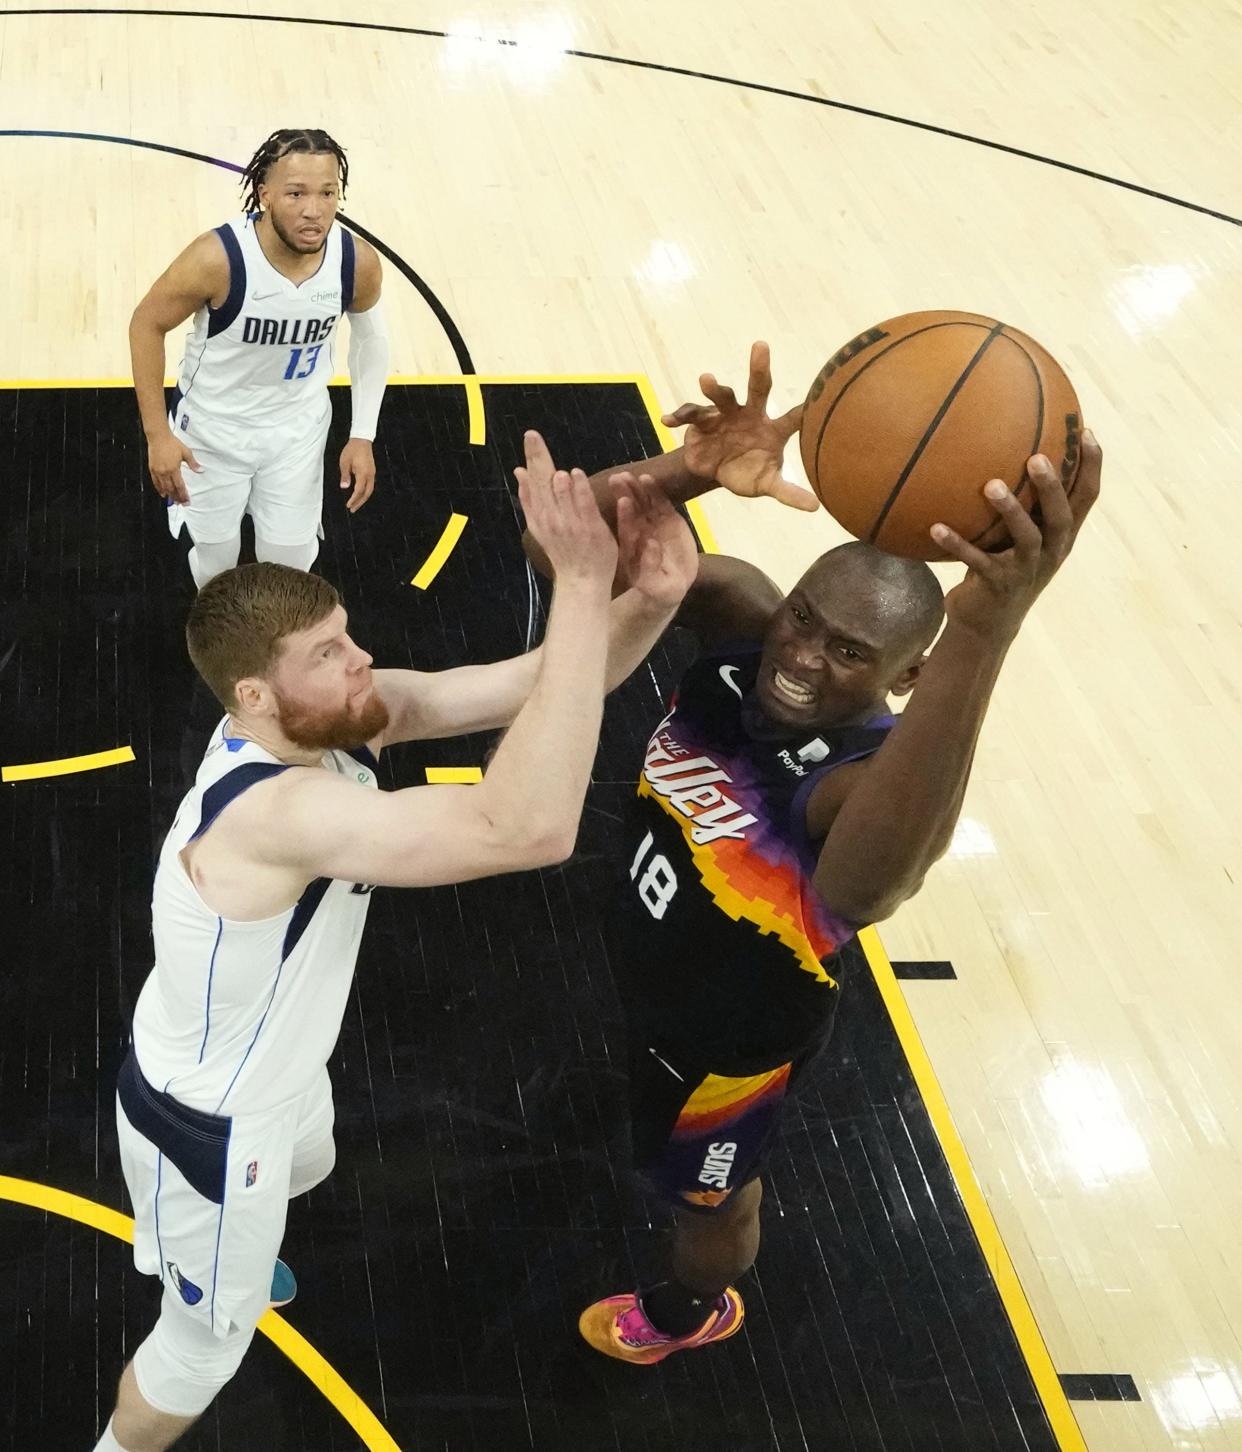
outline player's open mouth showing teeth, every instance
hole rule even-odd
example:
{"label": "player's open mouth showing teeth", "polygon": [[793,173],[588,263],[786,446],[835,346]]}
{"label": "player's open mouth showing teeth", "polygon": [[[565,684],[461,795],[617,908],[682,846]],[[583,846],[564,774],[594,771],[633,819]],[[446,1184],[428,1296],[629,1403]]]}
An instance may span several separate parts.
{"label": "player's open mouth showing teeth", "polygon": [[773,680],[779,694],[783,696],[792,703],[800,705],[810,705],[816,698],[816,693],[797,682],[783,675],[779,670],[774,668],[773,673]]}

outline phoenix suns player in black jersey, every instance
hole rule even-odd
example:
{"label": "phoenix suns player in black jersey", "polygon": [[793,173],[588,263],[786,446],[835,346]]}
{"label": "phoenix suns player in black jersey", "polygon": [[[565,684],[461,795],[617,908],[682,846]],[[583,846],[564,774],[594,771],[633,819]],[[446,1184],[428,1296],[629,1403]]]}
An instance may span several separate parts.
{"label": "phoenix suns player in black jersey", "polygon": [[[818,558],[787,597],[757,568],[739,559],[707,555],[675,621],[697,632],[702,647],[648,743],[622,865],[623,886],[611,915],[610,956],[628,1023],[631,1127],[637,1168],[678,1213],[669,1277],[657,1286],[605,1298],[583,1312],[579,1328],[592,1347],[622,1360],[644,1364],[731,1336],[741,1327],[744,1306],[733,1284],[756,1259],[763,1166],[787,1094],[828,1037],[839,996],[839,952],[861,925],[883,919],[914,893],[952,838],[984,713],[1004,658],[1027,611],[1067,555],[1099,489],[1101,450],[1088,434],[1071,498],[1042,455],[1027,465],[1041,519],[1034,523],[1001,481],[979,482],[1015,544],[1001,554],[985,554],[942,526],[932,529],[935,544],[969,571],[946,598],[929,567],[850,542]],[[709,405],[685,404],[664,422],[688,427],[681,450],[594,476],[596,498],[609,518],[615,480],[645,475],[678,503],[716,487],[814,510],[815,498],[780,477],[784,448],[800,424],[800,407],[775,420],[766,415],[771,382],[767,345],[754,345],[745,404],[708,374],[701,381]],[[887,698],[914,693],[899,720],[888,714]]]}

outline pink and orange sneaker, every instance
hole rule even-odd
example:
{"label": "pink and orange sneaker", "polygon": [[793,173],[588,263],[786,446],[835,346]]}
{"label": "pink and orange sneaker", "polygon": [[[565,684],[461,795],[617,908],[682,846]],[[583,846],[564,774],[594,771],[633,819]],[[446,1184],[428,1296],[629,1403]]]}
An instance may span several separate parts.
{"label": "pink and orange sneaker", "polygon": [[718,1301],[707,1321],[699,1330],[682,1337],[671,1337],[656,1329],[643,1312],[636,1293],[616,1295],[594,1303],[583,1312],[579,1321],[579,1332],[591,1347],[608,1356],[634,1364],[655,1364],[674,1352],[695,1348],[726,1339],[741,1329],[745,1314],[743,1302],[737,1291],[728,1286]]}

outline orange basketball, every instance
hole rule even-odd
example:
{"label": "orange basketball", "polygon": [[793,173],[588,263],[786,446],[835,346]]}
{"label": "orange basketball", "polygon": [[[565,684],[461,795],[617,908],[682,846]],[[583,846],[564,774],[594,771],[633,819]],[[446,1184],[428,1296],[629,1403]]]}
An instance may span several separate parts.
{"label": "orange basketball", "polygon": [[1049,458],[1069,491],[1076,480],[1080,454],[1081,421],[1078,400],[1065,373],[1047,351],[1024,333],[986,316],[947,311],[906,314],[871,327],[840,349],[819,372],[808,393],[800,436],[802,458],[812,486],[826,508],[851,534],[890,553],[923,560],[946,559],[929,534],[930,525],[941,521],[984,550],[1000,550],[1010,544],[1008,533],[981,491],[990,478],[1003,478],[1029,513],[1038,502],[1024,470],[1029,456],[1040,452]]}

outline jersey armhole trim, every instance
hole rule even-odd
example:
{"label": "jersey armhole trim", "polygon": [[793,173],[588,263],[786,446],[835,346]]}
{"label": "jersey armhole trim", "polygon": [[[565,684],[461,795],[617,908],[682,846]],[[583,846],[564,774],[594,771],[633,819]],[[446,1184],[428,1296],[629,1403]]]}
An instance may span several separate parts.
{"label": "jersey armhole trim", "polygon": [[356,256],[356,248],[353,235],[342,226],[341,231],[341,286],[342,312],[349,312],[352,308],[355,290]]}
{"label": "jersey armhole trim", "polygon": [[236,235],[231,225],[225,224],[213,229],[224,247],[228,260],[230,277],[229,290],[225,300],[219,309],[209,308],[208,338],[213,337],[224,331],[235,321],[241,310],[244,300],[246,284],[245,261]]}
{"label": "jersey armhole trim", "polygon": [[203,792],[200,822],[188,841],[192,842],[200,838],[210,827],[225,807],[251,786],[289,769],[286,765],[274,763],[249,762],[235,768]]}

